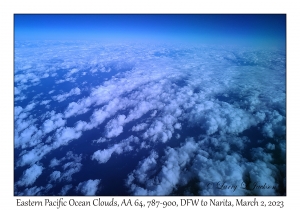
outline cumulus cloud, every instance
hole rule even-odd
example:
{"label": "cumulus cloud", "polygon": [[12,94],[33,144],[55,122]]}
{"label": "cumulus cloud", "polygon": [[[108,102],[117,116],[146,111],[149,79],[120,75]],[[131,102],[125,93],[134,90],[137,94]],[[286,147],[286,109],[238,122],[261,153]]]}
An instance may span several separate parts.
{"label": "cumulus cloud", "polygon": [[65,181],[63,182],[68,182],[72,181],[72,178],[73,174],[80,172],[80,171],[82,167],[82,162],[81,164],[82,157],[81,155],[77,155],[70,151],[66,153],[66,156],[60,159],[53,158],[50,163],[50,167],[52,168],[56,167],[56,169],[60,167],[61,171],[55,170],[57,171],[53,171],[50,175],[50,178],[51,182],[60,182]]}
{"label": "cumulus cloud", "polygon": [[[153,153],[149,157],[139,164],[139,168],[134,171],[133,174],[130,174],[127,180],[127,185],[130,186],[132,193],[139,196],[142,191],[142,195],[169,195],[172,191],[180,181],[181,170],[186,167],[186,166],[194,155],[194,153],[197,149],[197,145],[193,139],[188,139],[182,147],[178,149],[167,148],[165,152],[164,162],[158,175],[158,176],[151,179],[151,173],[146,173],[149,169],[155,167],[156,163],[157,154]],[[144,185],[146,179],[146,189],[131,183],[135,180],[135,176],[138,183]]]}
{"label": "cumulus cloud", "polygon": [[65,195],[66,195],[69,190],[72,189],[72,184],[67,184],[69,185],[65,185],[61,190],[60,195],[64,196]]}
{"label": "cumulus cloud", "polygon": [[59,165],[60,163],[60,161],[55,158],[53,158],[50,163],[49,167],[53,168],[54,167]]}
{"label": "cumulus cloud", "polygon": [[27,188],[22,192],[21,192],[17,195],[24,196],[29,196],[40,195],[40,192],[45,188],[41,187],[33,186],[35,187]]}
{"label": "cumulus cloud", "polygon": [[50,176],[51,181],[55,181],[59,179],[61,176],[61,172],[59,171],[55,171],[51,173]]}
{"label": "cumulus cloud", "polygon": [[132,131],[138,132],[139,131],[146,129],[148,125],[146,123],[143,123],[139,124],[135,126],[132,127]]}
{"label": "cumulus cloud", "polygon": [[31,167],[24,171],[23,175],[19,181],[18,180],[17,185],[22,186],[29,186],[33,184],[40,175],[41,175],[44,168],[43,167],[36,164],[35,164],[31,166]]}
{"label": "cumulus cloud", "polygon": [[133,150],[132,146],[130,144],[133,142],[137,143],[139,140],[137,137],[131,136],[130,137],[124,140],[123,140],[119,143],[107,149],[99,150],[95,152],[94,153],[92,156],[92,160],[97,160],[99,164],[105,163],[110,159],[112,154],[114,153],[121,154],[124,152],[127,152]]}
{"label": "cumulus cloud", "polygon": [[66,122],[67,121],[63,119],[63,115],[60,113],[57,114],[53,115],[52,114],[51,118],[45,121],[44,120],[43,127],[43,131],[44,133],[48,133],[56,129],[57,128],[64,126]]}
{"label": "cumulus cloud", "polygon": [[52,97],[53,99],[59,102],[61,102],[65,100],[69,97],[73,95],[79,95],[81,94],[81,90],[77,87],[72,89],[71,89],[69,93],[62,94],[55,96]]}
{"label": "cumulus cloud", "polygon": [[53,146],[58,147],[62,145],[68,144],[68,142],[72,140],[77,139],[80,137],[81,137],[82,133],[81,131],[77,131],[73,128],[68,127],[58,128],[55,134],[56,139]]}
{"label": "cumulus cloud", "polygon": [[46,105],[50,103],[52,101],[50,100],[44,100],[43,102],[42,100],[40,104],[42,105]]}
{"label": "cumulus cloud", "polygon": [[97,179],[93,180],[90,179],[90,180],[84,182],[80,182],[78,186],[77,185],[76,190],[81,192],[84,195],[88,195],[93,196],[91,195],[96,195],[96,193],[98,189],[98,185],[99,185],[101,180]]}
{"label": "cumulus cloud", "polygon": [[117,118],[110,121],[108,123],[105,128],[106,130],[106,137],[109,138],[115,137],[122,133],[123,131],[123,125],[125,122],[126,115],[119,115]]}

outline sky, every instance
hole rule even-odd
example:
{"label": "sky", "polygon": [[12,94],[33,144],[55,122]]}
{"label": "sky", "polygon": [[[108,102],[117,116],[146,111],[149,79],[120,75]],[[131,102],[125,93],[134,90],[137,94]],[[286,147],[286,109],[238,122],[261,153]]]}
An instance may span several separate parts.
{"label": "sky", "polygon": [[285,47],[286,37],[286,14],[223,14],[101,14],[71,14],[64,15],[62,14],[14,14],[15,40],[86,40],[139,41],[175,41],[202,44],[229,44],[262,45]]}

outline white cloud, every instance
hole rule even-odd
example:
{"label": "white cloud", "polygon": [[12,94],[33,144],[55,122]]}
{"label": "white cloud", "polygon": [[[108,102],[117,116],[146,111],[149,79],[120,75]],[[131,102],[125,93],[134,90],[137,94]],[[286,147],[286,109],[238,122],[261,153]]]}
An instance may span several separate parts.
{"label": "white cloud", "polygon": [[55,96],[52,97],[53,99],[59,101],[57,102],[61,102],[65,100],[69,97],[75,95],[79,95],[81,94],[81,90],[77,87],[72,89],[71,89],[69,93],[62,94]]}
{"label": "white cloud", "polygon": [[60,180],[68,181],[72,181],[72,175],[79,172],[81,170],[82,166],[82,164],[77,162],[69,162],[64,165],[63,164],[64,172],[62,173],[62,177],[61,175]]}
{"label": "white cloud", "polygon": [[[276,179],[277,179],[278,175],[277,176],[278,172],[275,166],[259,160],[252,164],[255,165],[249,170],[249,174],[251,182],[251,189],[253,189],[253,193],[256,195],[269,195],[269,196],[273,195],[277,195],[276,190],[277,189],[279,185]],[[270,186],[270,188],[264,188],[259,186],[266,186],[266,187]]]}
{"label": "white cloud", "polygon": [[50,180],[55,182],[57,180],[61,177],[61,172],[59,171],[55,171],[51,173],[50,176]]}
{"label": "white cloud", "polygon": [[44,133],[48,133],[56,129],[65,125],[66,121],[66,120],[61,119],[63,118],[63,115],[60,113],[54,115],[52,115],[51,118],[45,121],[44,120],[43,127],[43,131]]}
{"label": "white cloud", "polygon": [[67,77],[69,77],[73,74],[78,72],[80,70],[75,68],[71,70],[70,70],[67,75]]}
{"label": "white cloud", "polygon": [[139,131],[144,130],[149,126],[145,123],[140,123],[142,124],[139,124],[135,126],[132,127],[132,131],[138,132]]}
{"label": "white cloud", "polygon": [[79,104],[75,102],[71,102],[68,106],[65,112],[64,111],[65,117],[66,118],[68,118],[75,115],[75,116],[81,114],[85,113],[89,110],[84,104],[80,104],[79,102]]}
{"label": "white cloud", "polygon": [[33,103],[27,105],[24,110],[26,112],[31,111],[36,105],[37,104],[33,102]]}
{"label": "white cloud", "polygon": [[142,102],[138,103],[134,109],[130,110],[129,115],[127,117],[126,122],[129,122],[133,120],[139,119],[141,117],[149,111],[153,109],[154,108],[153,104],[150,103],[145,101],[140,101]]}
{"label": "white cloud", "polygon": [[115,144],[111,147],[110,148],[96,151],[92,156],[92,160],[97,160],[99,164],[105,163],[110,159],[112,154],[114,153],[121,154],[124,152],[127,152],[133,150],[133,149],[130,145],[130,143],[135,142],[136,144],[139,140],[137,137],[131,136],[130,137],[124,140],[117,144]]}
{"label": "white cloud", "polygon": [[66,195],[68,191],[72,188],[72,185],[70,184],[66,185],[62,188],[62,189],[60,193],[60,195],[64,196],[65,195]]}
{"label": "white cloud", "polygon": [[174,126],[175,129],[179,129],[180,130],[182,128],[180,123],[176,123]]}
{"label": "white cloud", "polygon": [[270,150],[274,150],[275,148],[275,144],[268,143],[266,146],[266,148]]}
{"label": "white cloud", "polygon": [[106,132],[105,136],[108,138],[116,137],[116,136],[120,135],[123,131],[123,124],[124,126],[126,116],[124,115],[119,115],[118,117],[114,119],[109,121],[106,126],[105,128]]}
{"label": "white cloud", "polygon": [[93,180],[90,179],[90,180],[83,182],[79,183],[79,184],[76,189],[76,190],[81,192],[83,194],[89,196],[96,195],[96,193],[98,189],[98,185],[99,185],[101,180],[97,179]]}
{"label": "white cloud", "polygon": [[65,145],[72,140],[77,139],[80,137],[81,137],[82,133],[81,131],[77,131],[73,128],[68,127],[58,128],[55,134],[56,140],[54,141],[53,146],[58,148],[59,147],[62,145]]}
{"label": "white cloud", "polygon": [[41,187],[33,186],[35,187],[27,188],[22,192],[18,195],[22,196],[29,196],[40,195],[40,193],[43,189],[43,187]]}
{"label": "white cloud", "polygon": [[17,183],[17,185],[22,186],[29,186],[33,184],[40,175],[41,175],[44,168],[41,166],[35,164],[33,165],[25,171],[24,172],[22,177]]}
{"label": "white cloud", "polygon": [[54,167],[59,165],[60,163],[60,161],[58,159],[54,158],[53,158],[50,163],[49,167]]}
{"label": "white cloud", "polygon": [[44,100],[43,102],[42,100],[40,104],[42,105],[46,105],[50,103],[52,101],[50,100]]}
{"label": "white cloud", "polygon": [[23,108],[21,106],[17,106],[14,108],[14,112],[15,118],[17,116],[22,112]]}
{"label": "white cloud", "polygon": [[[156,178],[151,178],[152,173],[147,173],[151,168],[155,167],[156,163],[157,154],[153,153],[146,159],[141,163],[139,163],[138,169],[134,170],[133,174],[129,175],[126,185],[130,186],[132,192],[136,195],[140,195],[139,193],[150,195],[169,195],[172,191],[180,181],[181,177],[180,176],[181,171],[190,161],[192,156],[194,156],[194,152],[198,149],[193,139],[188,139],[182,147],[178,149],[169,148],[165,151],[165,155],[164,162],[159,173]],[[135,176],[137,180],[137,184],[141,185],[146,185],[146,189],[142,189],[142,187],[131,183],[135,180]],[[147,182],[143,181],[147,180]]]}

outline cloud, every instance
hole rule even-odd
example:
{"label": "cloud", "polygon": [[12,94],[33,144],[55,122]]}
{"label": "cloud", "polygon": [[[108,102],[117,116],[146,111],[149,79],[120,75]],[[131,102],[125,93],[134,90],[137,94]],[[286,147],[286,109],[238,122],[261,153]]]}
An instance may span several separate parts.
{"label": "cloud", "polygon": [[[279,172],[274,165],[258,160],[254,163],[252,164],[255,166],[250,168],[252,169],[249,169],[249,174],[251,182],[251,187],[253,190],[253,194],[256,195],[277,195],[277,190],[279,185],[277,180],[278,178]],[[261,186],[266,186],[266,188],[260,187]]]}
{"label": "cloud", "polygon": [[18,196],[29,196],[40,195],[40,192],[45,188],[41,187],[33,186],[35,187],[27,188],[22,192],[18,194],[20,195]]}
{"label": "cloud", "polygon": [[86,104],[80,104],[79,102],[79,104],[75,102],[70,102],[68,106],[65,112],[64,111],[65,117],[66,118],[68,118],[75,115],[76,117],[76,115],[86,113],[89,109],[84,105]]}
{"label": "cloud", "polygon": [[93,180],[90,179],[90,180],[84,182],[80,182],[78,186],[77,185],[76,190],[81,192],[84,195],[93,196],[91,195],[96,195],[96,193],[98,189],[98,185],[99,185],[101,180],[97,179]]}
{"label": "cloud", "polygon": [[[164,162],[159,173],[158,173],[157,177],[151,178],[152,173],[147,172],[152,168],[158,163],[156,163],[157,153],[151,153],[151,155],[141,163],[139,163],[138,169],[134,170],[132,174],[130,174],[127,180],[127,184],[131,189],[134,195],[142,195],[138,193],[142,193],[144,195],[169,195],[172,191],[180,181],[181,170],[185,168],[190,161],[195,152],[198,148],[193,139],[191,138],[186,141],[184,145],[179,149],[167,148],[165,152]],[[146,185],[146,189],[131,183],[136,179],[138,184],[142,185]],[[147,180],[147,182],[144,181]]]}
{"label": "cloud", "polygon": [[43,158],[49,152],[53,149],[51,146],[47,145],[39,145],[34,148],[28,151],[25,151],[25,154],[24,154],[18,159],[17,166],[21,166],[30,165],[35,163]]}
{"label": "cloud", "polygon": [[57,148],[61,146],[62,145],[68,144],[71,140],[78,139],[80,136],[81,138],[82,133],[81,131],[77,131],[73,128],[69,127],[63,127],[56,130],[55,136],[56,140],[54,141],[53,146]]}
{"label": "cloud", "polygon": [[156,107],[152,104],[146,101],[140,101],[142,102],[138,103],[134,109],[130,110],[129,115],[127,117],[126,122],[130,122],[130,121],[138,119],[149,111],[153,109],[154,108]]}
{"label": "cloud", "polygon": [[43,127],[43,131],[44,133],[48,133],[56,129],[57,128],[59,128],[65,125],[66,121],[66,120],[61,119],[63,118],[63,115],[61,113],[57,113],[59,114],[56,114],[52,116],[51,117],[51,118],[45,121],[44,120]]}
{"label": "cloud", "polygon": [[132,146],[129,145],[133,142],[137,143],[139,140],[137,137],[131,136],[130,137],[124,140],[117,144],[115,144],[111,147],[110,148],[96,151],[92,156],[91,160],[97,160],[99,164],[105,163],[110,159],[112,154],[114,153],[121,154],[124,152],[132,151],[133,150]]}
{"label": "cloud", "polygon": [[[128,175],[128,177],[126,181],[126,185],[129,187],[130,187],[135,179],[140,184],[142,184],[148,182],[148,177],[150,177],[155,169],[155,168],[157,164],[157,160],[159,156],[158,156],[157,152],[153,151],[152,150],[150,156],[139,162],[137,169],[135,169],[132,173]],[[136,189],[136,185],[133,185],[132,189],[133,191],[135,187]]]}
{"label": "cloud", "polygon": [[145,123],[140,123],[142,124],[139,124],[135,126],[132,127],[132,131],[133,131],[137,132],[145,129],[149,126]]}
{"label": "cloud", "polygon": [[44,168],[43,167],[36,164],[35,164],[31,166],[31,167],[24,171],[23,175],[19,181],[17,183],[18,186],[27,186],[25,187],[32,185],[40,175],[41,175]]}
{"label": "cloud", "polygon": [[51,173],[50,176],[50,180],[55,182],[57,180],[61,177],[61,172],[59,171],[55,171]]}
{"label": "cloud", "polygon": [[72,189],[72,184],[67,184],[69,185],[65,185],[62,189],[60,193],[60,195],[64,196],[65,195],[66,195],[69,190]]}
{"label": "cloud", "polygon": [[52,101],[50,100],[44,100],[43,102],[42,100],[40,104],[42,105],[46,105],[50,103]]}
{"label": "cloud", "polygon": [[119,115],[118,117],[108,122],[105,128],[106,135],[104,135],[108,138],[116,137],[117,136],[123,132],[123,125],[125,122],[126,115]]}
{"label": "cloud", "polygon": [[154,121],[143,135],[143,138],[146,139],[150,139],[155,142],[158,141],[160,141],[164,143],[172,137],[173,129],[170,124],[165,124],[161,121],[159,120],[155,120],[157,121]]}
{"label": "cloud", "polygon": [[285,117],[284,117],[278,113],[279,112],[275,110],[275,111],[266,113],[268,114],[267,117],[269,122],[265,123],[265,124],[263,127],[263,133],[266,137],[273,138],[275,134],[276,135],[283,135],[285,132]]}
{"label": "cloud", "polygon": [[81,94],[81,90],[77,87],[72,89],[71,89],[69,93],[62,94],[55,96],[52,97],[53,99],[59,102],[65,101],[68,97],[75,95],[79,95]]}
{"label": "cloud", "polygon": [[77,162],[69,162],[64,165],[63,166],[64,171],[61,177],[60,176],[60,180],[68,181],[72,181],[72,175],[79,172],[81,170],[82,166],[82,164]]}
{"label": "cloud", "polygon": [[55,158],[53,158],[50,163],[49,167],[54,167],[60,164],[60,160],[59,160]]}

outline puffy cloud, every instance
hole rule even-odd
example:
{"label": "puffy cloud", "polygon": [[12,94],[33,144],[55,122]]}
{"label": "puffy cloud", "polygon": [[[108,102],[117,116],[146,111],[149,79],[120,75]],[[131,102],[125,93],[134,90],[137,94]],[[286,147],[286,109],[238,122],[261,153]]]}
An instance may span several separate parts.
{"label": "puffy cloud", "polygon": [[270,150],[274,150],[275,148],[275,144],[268,143],[266,146],[266,148]]}
{"label": "puffy cloud", "polygon": [[62,120],[63,116],[61,113],[57,113],[59,114],[56,114],[52,116],[51,117],[51,118],[45,121],[44,120],[43,127],[43,131],[44,133],[48,133],[56,129],[57,128],[64,126],[66,122],[66,120]]}
{"label": "puffy cloud", "polygon": [[[168,148],[165,152],[165,159],[160,171],[156,178],[150,178],[153,173],[148,173],[148,170],[155,167],[156,163],[157,154],[153,153],[146,159],[141,163],[139,163],[138,169],[134,170],[133,174],[129,175],[126,184],[130,187],[133,194],[138,195],[169,195],[172,191],[180,181],[181,177],[180,176],[181,172],[186,166],[194,155],[194,153],[197,149],[197,145],[193,139],[188,139],[183,146],[178,149]],[[146,185],[146,189],[131,183],[135,180],[135,176],[139,185]],[[147,179],[147,182],[142,182]]]}
{"label": "puffy cloud", "polygon": [[99,185],[101,180],[97,179],[93,180],[90,179],[90,180],[84,182],[80,182],[76,189],[76,190],[81,192],[82,194],[87,195],[91,195],[89,196],[96,195],[96,193],[98,189],[98,185]]}
{"label": "puffy cloud", "polygon": [[146,123],[143,123],[139,124],[135,126],[132,127],[132,131],[138,132],[139,131],[146,129],[148,125]]}
{"label": "puffy cloud", "polygon": [[61,102],[65,100],[69,97],[73,95],[79,95],[81,94],[81,90],[77,87],[72,89],[71,89],[69,93],[62,94],[55,96],[52,97],[53,99],[59,101],[57,102]]}
{"label": "puffy cloud", "polygon": [[176,123],[174,126],[175,129],[179,129],[180,130],[182,128],[180,123]]}
{"label": "puffy cloud", "polygon": [[72,185],[70,184],[66,185],[62,188],[62,189],[60,193],[60,195],[64,196],[65,195],[66,195],[68,191],[72,188]]}
{"label": "puffy cloud", "polygon": [[92,156],[92,160],[97,160],[99,164],[105,163],[110,159],[112,154],[114,153],[121,154],[124,152],[127,152],[133,150],[133,148],[129,145],[133,142],[137,143],[139,140],[137,137],[131,136],[130,137],[124,140],[117,144],[115,144],[111,147],[110,148],[96,151]]}
{"label": "puffy cloud", "polygon": [[277,191],[279,184],[277,180],[278,178],[279,172],[274,165],[258,160],[252,164],[249,165],[254,167],[249,168],[249,174],[251,182],[250,187],[251,185],[252,194],[257,195],[277,195]]}
{"label": "puffy cloud", "polygon": [[276,110],[272,112],[268,112],[268,122],[263,127],[263,134],[268,137],[271,138],[273,138],[275,134],[279,135],[283,135],[285,132],[285,118],[281,115],[280,115]]}
{"label": "puffy cloud", "polygon": [[73,74],[77,73],[77,72],[80,70],[75,68],[73,69],[72,69],[67,73],[67,77],[69,77]]}
{"label": "puffy cloud", "polygon": [[64,113],[66,118],[68,118],[74,115],[77,115],[85,113],[89,110],[85,105],[85,104],[78,103],[74,102],[71,102],[68,106]]}
{"label": "puffy cloud", "polygon": [[158,154],[154,151],[152,151],[150,155],[150,156],[139,162],[137,169],[136,169],[130,174],[128,176],[126,183],[127,186],[132,188],[132,192],[138,186],[132,184],[135,179],[140,185],[149,181],[148,178],[155,169],[157,162]]}
{"label": "puffy cloud", "polygon": [[60,164],[60,161],[58,159],[54,158],[51,160],[51,161],[49,166],[52,167],[54,167]]}
{"label": "puffy cloud", "polygon": [[[156,141],[160,141],[164,143],[170,139],[171,139],[172,135],[172,134],[174,131],[173,127],[172,126],[173,121],[171,123],[167,121],[166,120],[167,119],[171,119],[167,116],[161,120],[164,120],[163,122],[159,120],[154,121],[143,135],[143,138],[146,139],[150,139],[155,142]],[[164,122],[166,123],[163,123]]]}
{"label": "puffy cloud", "polygon": [[43,102],[42,100],[40,104],[42,105],[46,105],[50,103],[52,101],[50,100],[44,100]]}
{"label": "puffy cloud", "polygon": [[34,164],[24,172],[22,177],[17,183],[17,185],[22,186],[29,186],[33,184],[40,175],[41,175],[44,168],[43,167],[36,164]]}
{"label": "puffy cloud", "polygon": [[117,136],[123,132],[123,125],[125,122],[126,115],[119,115],[118,117],[108,122],[105,128],[106,132],[106,135],[104,135],[108,138],[116,137]]}
{"label": "puffy cloud", "polygon": [[31,111],[36,105],[37,104],[33,102],[33,103],[27,105],[24,110],[26,112]]}
{"label": "puffy cloud", "polygon": [[109,149],[99,150],[94,153],[92,157],[93,161],[94,159],[96,160],[100,163],[106,163],[110,158],[112,154],[115,150],[115,148],[111,148]]}
{"label": "puffy cloud", "polygon": [[62,145],[68,144],[68,142],[72,140],[77,139],[80,137],[81,137],[82,133],[81,131],[77,131],[73,128],[68,127],[58,128],[55,134],[56,139],[54,143],[54,147],[58,147]]}
{"label": "puffy cloud", "polygon": [[63,166],[64,171],[60,178],[60,180],[68,181],[72,181],[72,175],[79,172],[81,170],[82,166],[82,164],[77,162],[69,162],[64,165]]}
{"label": "puffy cloud", "polygon": [[21,196],[29,196],[40,195],[40,192],[45,188],[41,187],[33,186],[35,187],[27,188],[22,192],[18,194]]}
{"label": "puffy cloud", "polygon": [[52,159],[50,163],[50,167],[56,167],[61,165],[61,171],[53,171],[50,175],[50,179],[52,182],[61,181],[72,181],[72,175],[79,172],[81,170],[82,166],[81,161],[83,156],[74,154],[70,151],[68,152],[67,152],[65,157],[64,157],[59,160],[55,158]]}
{"label": "puffy cloud", "polygon": [[14,112],[15,118],[17,116],[22,112],[23,108],[21,106],[17,106],[14,108]]}
{"label": "puffy cloud", "polygon": [[50,176],[51,181],[55,181],[59,179],[61,176],[61,172],[59,171],[55,171],[51,173]]}
{"label": "puffy cloud", "polygon": [[126,119],[127,122],[129,122],[133,120],[135,120],[139,118],[145,114],[149,111],[154,108],[153,104],[150,103],[145,101],[141,101],[141,102],[137,104],[135,108],[129,112],[129,114]]}

